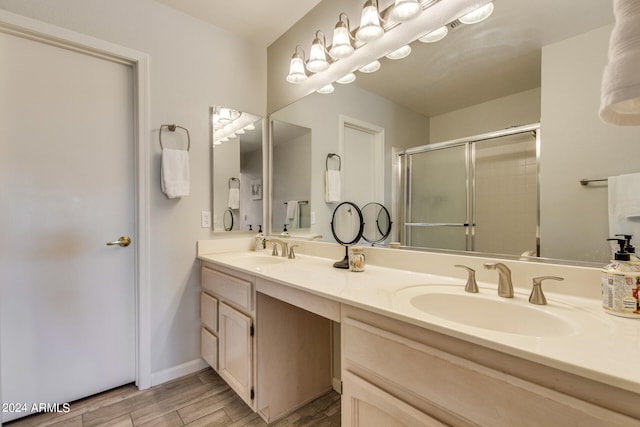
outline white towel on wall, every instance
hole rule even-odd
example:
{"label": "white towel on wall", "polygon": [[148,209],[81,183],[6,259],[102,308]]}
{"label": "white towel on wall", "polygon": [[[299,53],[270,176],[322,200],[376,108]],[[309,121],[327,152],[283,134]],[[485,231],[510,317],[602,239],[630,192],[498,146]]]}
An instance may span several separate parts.
{"label": "white towel on wall", "polygon": [[610,238],[617,234],[628,234],[633,235],[634,246],[638,246],[637,242],[640,242],[640,173],[608,177],[608,200],[609,228]]}
{"label": "white towel on wall", "polygon": [[286,213],[287,219],[287,223],[289,226],[289,228],[299,228],[299,205],[298,201],[294,200],[287,201],[287,208]]}
{"label": "white towel on wall", "polygon": [[327,170],[325,176],[325,202],[328,203],[339,202],[341,199],[341,176],[339,170]]}
{"label": "white towel on wall", "polygon": [[188,151],[183,150],[163,148],[162,152],[161,167],[161,188],[164,194],[170,199],[188,196],[190,191],[190,173]]}
{"label": "white towel on wall", "polygon": [[228,205],[229,209],[239,209],[240,199],[240,189],[236,187],[231,187],[233,188],[229,188]]}

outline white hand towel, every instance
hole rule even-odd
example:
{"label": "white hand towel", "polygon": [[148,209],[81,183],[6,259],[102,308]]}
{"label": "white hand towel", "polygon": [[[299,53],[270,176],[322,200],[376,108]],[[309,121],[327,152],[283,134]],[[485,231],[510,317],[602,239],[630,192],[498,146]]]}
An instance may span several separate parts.
{"label": "white hand towel", "polygon": [[188,151],[182,150],[163,148],[162,152],[161,169],[161,188],[164,194],[170,199],[188,196],[190,191],[190,173]]}
{"label": "white hand towel", "polygon": [[291,200],[287,202],[287,210],[286,214],[287,218],[287,222],[290,228],[298,228],[299,224],[298,225],[299,215],[299,204],[297,200]]}
{"label": "white hand towel", "polygon": [[341,176],[339,170],[327,170],[325,176],[325,203],[339,202],[341,199]]}
{"label": "white hand towel", "polygon": [[605,68],[602,79],[600,116],[605,122],[617,125],[640,125],[640,74],[638,70],[640,66],[640,2],[636,0],[614,0],[615,24],[612,33],[609,46],[609,61]]}
{"label": "white hand towel", "polygon": [[640,242],[640,173],[608,177],[608,202],[609,226],[610,238],[617,234],[629,234],[634,236],[633,242]]}
{"label": "white hand towel", "polygon": [[240,199],[240,189],[235,187],[233,187],[229,189],[228,203],[228,207],[231,209],[239,209]]}

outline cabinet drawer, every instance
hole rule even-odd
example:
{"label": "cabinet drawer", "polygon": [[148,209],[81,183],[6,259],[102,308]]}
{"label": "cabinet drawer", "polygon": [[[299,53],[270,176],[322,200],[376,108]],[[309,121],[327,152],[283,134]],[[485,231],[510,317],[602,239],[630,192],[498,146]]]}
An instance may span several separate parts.
{"label": "cabinet drawer", "polygon": [[252,294],[252,283],[248,281],[220,272],[211,269],[206,267],[202,267],[201,272],[201,285],[204,290],[215,295],[221,299],[229,303],[242,310],[251,311],[253,307]]}
{"label": "cabinet drawer", "polygon": [[218,300],[215,298],[204,292],[201,292],[200,304],[201,310],[201,321],[204,326],[212,332],[217,333],[218,304]]}
{"label": "cabinet drawer", "polygon": [[204,328],[201,328],[201,356],[214,370],[218,371],[218,341],[217,337],[210,332]]}

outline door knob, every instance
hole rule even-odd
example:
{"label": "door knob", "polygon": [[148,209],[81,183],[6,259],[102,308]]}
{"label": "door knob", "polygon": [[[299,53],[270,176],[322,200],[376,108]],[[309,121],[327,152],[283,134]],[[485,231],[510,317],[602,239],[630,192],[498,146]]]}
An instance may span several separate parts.
{"label": "door knob", "polygon": [[128,236],[121,236],[118,240],[106,243],[107,246],[111,246],[118,245],[122,247],[126,247],[130,245],[132,239]]}

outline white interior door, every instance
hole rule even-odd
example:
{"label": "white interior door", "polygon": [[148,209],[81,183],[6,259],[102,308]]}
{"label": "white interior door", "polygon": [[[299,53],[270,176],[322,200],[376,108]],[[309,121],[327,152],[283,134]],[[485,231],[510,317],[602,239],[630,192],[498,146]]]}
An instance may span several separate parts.
{"label": "white interior door", "polygon": [[[135,380],[135,241],[128,247],[104,245],[123,235],[134,236],[134,182],[133,71],[130,66],[6,34],[0,33],[0,223],[0,376],[3,402],[23,402],[29,411],[33,403],[64,403]],[[2,413],[3,422],[29,414]]]}

